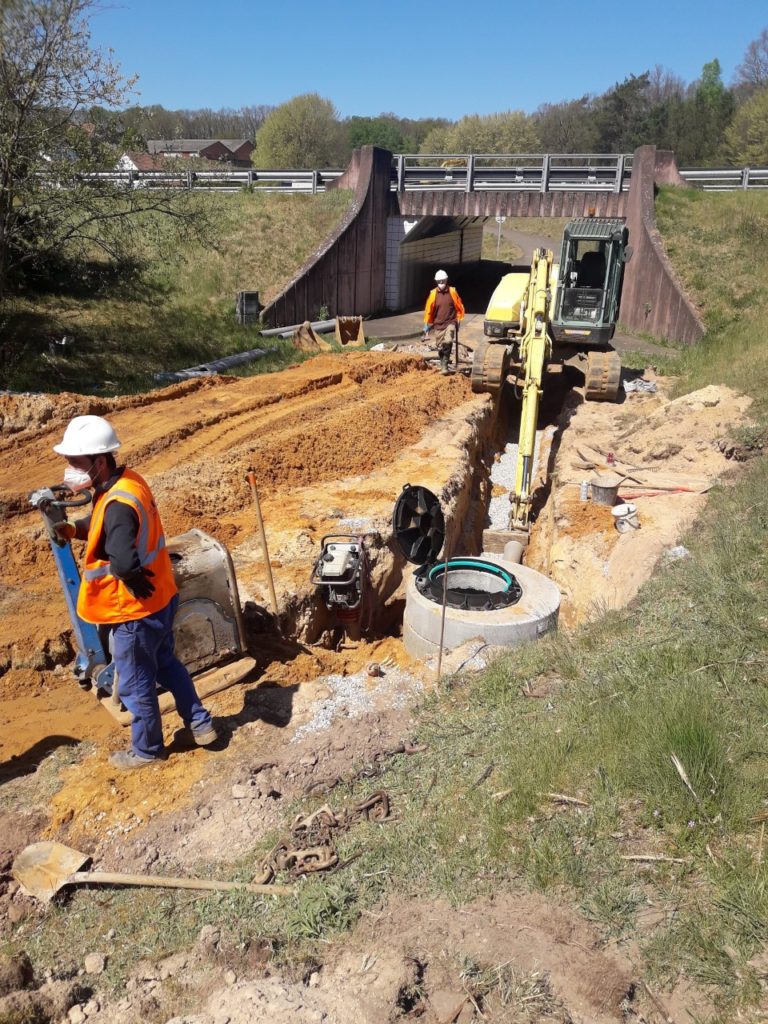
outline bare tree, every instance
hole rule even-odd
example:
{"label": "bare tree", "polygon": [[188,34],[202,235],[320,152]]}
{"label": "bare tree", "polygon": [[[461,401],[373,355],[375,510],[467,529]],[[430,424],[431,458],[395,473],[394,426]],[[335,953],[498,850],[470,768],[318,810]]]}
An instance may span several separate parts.
{"label": "bare tree", "polygon": [[735,82],[737,86],[744,87],[749,93],[768,85],[768,27],[761,32],[758,38],[749,43],[742,61],[736,68]]}
{"label": "bare tree", "polygon": [[137,249],[135,214],[148,211],[169,215],[182,230],[196,232],[204,226],[190,199],[176,190],[164,192],[127,191],[119,186],[97,182],[87,173],[113,163],[116,156],[82,120],[82,111],[100,104],[112,109],[123,102],[132,89],[134,80],[124,78],[112,55],[92,48],[87,18],[94,8],[94,0],[0,0],[0,300],[4,297],[13,278],[42,265],[54,255],[58,261],[92,258],[97,249],[118,261]]}
{"label": "bare tree", "polygon": [[648,73],[648,83],[647,94],[649,102],[654,105],[665,103],[672,99],[682,99],[685,95],[686,87],[682,78],[657,63]]}

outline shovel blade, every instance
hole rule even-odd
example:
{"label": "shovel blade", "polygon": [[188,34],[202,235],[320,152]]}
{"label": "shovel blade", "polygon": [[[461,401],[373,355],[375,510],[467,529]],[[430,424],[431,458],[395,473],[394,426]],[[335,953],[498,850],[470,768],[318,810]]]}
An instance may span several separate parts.
{"label": "shovel blade", "polygon": [[12,866],[12,874],[28,894],[46,903],[50,901],[71,876],[85,866],[90,858],[78,851],[58,842],[39,842],[26,847],[15,859]]}

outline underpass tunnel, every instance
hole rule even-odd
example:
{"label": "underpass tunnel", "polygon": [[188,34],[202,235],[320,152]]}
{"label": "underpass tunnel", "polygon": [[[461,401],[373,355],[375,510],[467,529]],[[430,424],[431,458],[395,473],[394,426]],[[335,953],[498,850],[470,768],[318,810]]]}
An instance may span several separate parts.
{"label": "underpass tunnel", "polygon": [[449,275],[450,283],[456,287],[468,313],[484,313],[491,295],[501,277],[509,268],[503,261],[482,260],[483,229],[487,217],[426,216],[422,217],[393,216],[388,219],[386,257],[386,304],[390,310],[407,311],[423,307],[427,294],[434,285],[434,275],[437,269],[444,269]]}

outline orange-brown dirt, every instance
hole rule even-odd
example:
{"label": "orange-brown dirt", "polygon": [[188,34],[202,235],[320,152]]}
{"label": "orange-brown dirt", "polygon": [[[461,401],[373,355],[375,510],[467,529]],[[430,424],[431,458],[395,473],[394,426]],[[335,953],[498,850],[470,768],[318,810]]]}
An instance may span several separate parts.
{"label": "orange-brown dirt", "polygon": [[[151,481],[169,537],[196,526],[226,543],[233,555],[242,599],[268,604],[265,569],[245,473],[252,466],[256,472],[279,603],[282,611],[300,592],[309,593],[308,577],[325,532],[367,532],[343,521],[388,520],[395,497],[405,482],[421,482],[439,491],[454,469],[461,442],[456,440],[468,412],[484,407],[485,399],[472,398],[464,377],[444,378],[428,368],[419,356],[355,353],[344,357],[322,356],[277,374],[243,379],[207,378],[143,395],[107,400],[78,396],[0,396],[0,502],[7,522],[0,544],[2,575],[0,582],[0,773],[11,776],[59,741],[96,740],[97,752],[77,769],[58,798],[53,817],[60,823],[90,807],[114,820],[136,813],[145,818],[156,807],[143,786],[105,770],[108,752],[125,744],[127,735],[71,678],[72,636],[54,564],[39,514],[28,507],[27,493],[61,480],[65,461],[51,451],[73,414],[107,414],[124,443],[119,455]],[[263,641],[257,656],[260,679],[291,686],[327,673],[354,672],[368,661],[390,657],[400,665],[408,661],[398,640],[388,640],[339,653]],[[201,773],[204,759],[200,751],[188,751],[163,766],[163,809],[181,799]],[[244,706],[242,687],[216,697],[215,712],[234,715]],[[171,715],[165,725],[169,736],[179,724]]]}
{"label": "orange-brown dirt", "polygon": [[[657,394],[630,393],[621,405],[583,402],[579,389],[571,392],[561,413],[554,460],[547,451],[540,461],[549,461],[552,478],[552,492],[536,523],[525,558],[526,564],[548,574],[561,589],[560,626],[573,626],[606,609],[623,607],[632,599],[667,550],[677,545],[704,505],[708,491],[733,465],[718,443],[746,420],[751,400],[725,387],[713,385],[670,401],[672,381],[659,378]],[[579,500],[579,483],[608,472],[623,477],[617,501],[631,500],[637,509],[639,528],[620,534],[615,528],[609,507]]]}

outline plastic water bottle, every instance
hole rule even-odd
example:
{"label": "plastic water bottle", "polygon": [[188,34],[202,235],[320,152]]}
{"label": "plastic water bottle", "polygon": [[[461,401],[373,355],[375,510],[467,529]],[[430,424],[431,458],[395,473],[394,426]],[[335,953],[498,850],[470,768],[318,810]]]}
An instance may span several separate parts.
{"label": "plastic water bottle", "polygon": [[581,502],[587,502],[589,493],[588,488],[588,481],[584,480],[580,483],[580,498]]}

